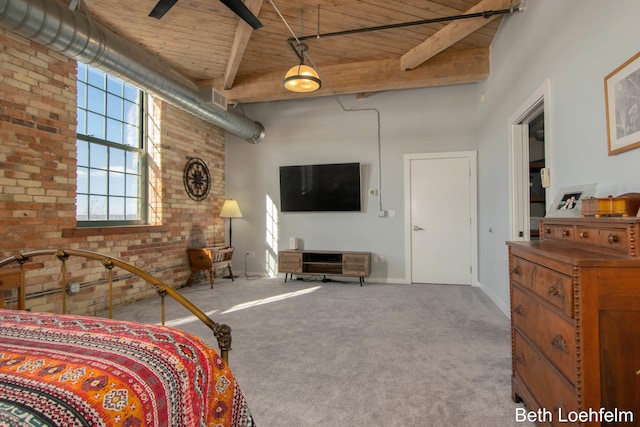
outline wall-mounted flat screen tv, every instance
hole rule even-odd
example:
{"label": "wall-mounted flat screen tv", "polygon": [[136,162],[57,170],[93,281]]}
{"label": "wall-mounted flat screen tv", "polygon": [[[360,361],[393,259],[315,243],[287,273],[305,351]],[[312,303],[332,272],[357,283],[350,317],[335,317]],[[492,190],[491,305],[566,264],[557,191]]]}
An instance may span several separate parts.
{"label": "wall-mounted flat screen tv", "polygon": [[280,166],[280,199],[282,212],[361,211],[361,188],[360,163],[341,163],[339,164],[328,164],[285,166]]}

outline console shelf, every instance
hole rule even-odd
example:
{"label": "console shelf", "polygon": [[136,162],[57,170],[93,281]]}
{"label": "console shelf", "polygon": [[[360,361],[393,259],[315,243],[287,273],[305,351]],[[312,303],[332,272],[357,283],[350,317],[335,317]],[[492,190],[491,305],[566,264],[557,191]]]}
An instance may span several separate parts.
{"label": "console shelf", "polygon": [[364,282],[364,278],[370,274],[370,263],[371,253],[365,252],[313,251],[293,250],[279,251],[278,266],[279,272],[285,272],[285,283],[290,275],[299,274],[337,275],[344,276],[359,277],[361,287]]}

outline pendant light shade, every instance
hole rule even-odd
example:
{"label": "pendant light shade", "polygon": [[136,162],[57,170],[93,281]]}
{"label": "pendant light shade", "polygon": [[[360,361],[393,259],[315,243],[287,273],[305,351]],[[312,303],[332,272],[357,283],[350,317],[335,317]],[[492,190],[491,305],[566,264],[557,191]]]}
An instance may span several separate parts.
{"label": "pendant light shade", "polygon": [[283,81],[283,86],[289,91],[302,93],[313,92],[321,88],[321,81],[316,70],[302,63],[291,68],[287,73]]}
{"label": "pendant light shade", "polygon": [[294,45],[292,40],[289,40],[290,45],[296,54],[299,60],[299,64],[291,68],[287,73],[283,81],[283,86],[288,90],[293,92],[304,93],[314,92],[322,87],[318,72],[313,68],[304,64],[304,55],[308,48],[306,44],[302,43],[298,43]]}

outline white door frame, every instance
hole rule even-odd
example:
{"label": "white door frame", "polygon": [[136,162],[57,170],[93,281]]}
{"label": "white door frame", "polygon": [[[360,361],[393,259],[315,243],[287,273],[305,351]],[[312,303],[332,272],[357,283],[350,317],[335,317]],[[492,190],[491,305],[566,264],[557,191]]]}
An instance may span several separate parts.
{"label": "white door frame", "polygon": [[534,111],[543,105],[544,123],[545,166],[550,173],[551,179],[551,186],[545,189],[545,197],[547,201],[547,209],[553,197],[553,164],[551,136],[552,123],[551,104],[551,82],[549,78],[508,118],[509,136],[508,146],[509,160],[510,220],[510,231],[509,240],[518,241],[530,240],[529,171],[529,159],[528,150],[524,150],[524,146],[528,148],[528,126],[522,126],[523,121],[530,117]]}
{"label": "white door frame", "polygon": [[457,151],[455,152],[429,153],[413,153],[404,155],[404,217],[405,233],[404,237],[405,243],[405,276],[410,284],[412,281],[412,259],[411,240],[412,236],[411,223],[411,184],[410,165],[412,160],[433,159],[459,157],[469,158],[470,169],[470,190],[471,236],[471,284],[473,286],[478,286],[478,249],[477,202],[477,151]]}

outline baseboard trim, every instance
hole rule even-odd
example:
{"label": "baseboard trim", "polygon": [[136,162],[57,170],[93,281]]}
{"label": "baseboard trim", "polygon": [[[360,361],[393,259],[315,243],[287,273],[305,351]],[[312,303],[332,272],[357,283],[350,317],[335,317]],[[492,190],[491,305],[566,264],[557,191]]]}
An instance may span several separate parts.
{"label": "baseboard trim", "polygon": [[479,282],[478,286],[508,318],[510,318],[510,301],[506,301],[506,302],[495,293],[491,291],[480,283]]}

